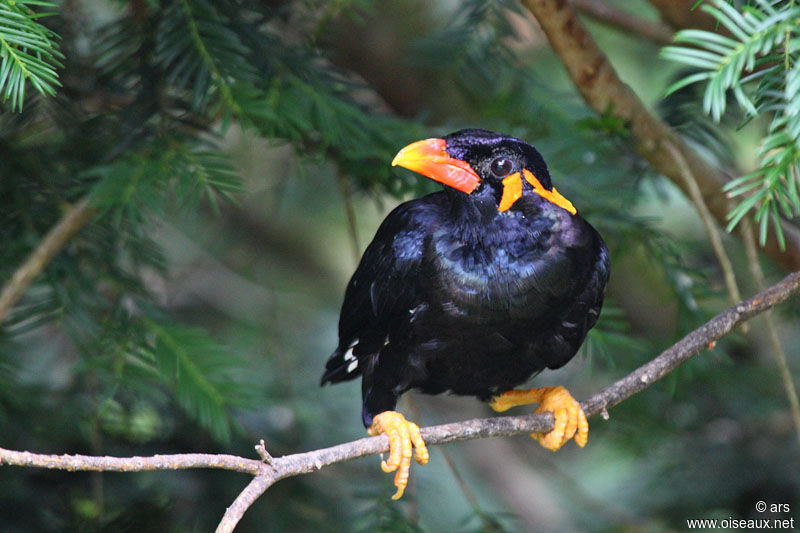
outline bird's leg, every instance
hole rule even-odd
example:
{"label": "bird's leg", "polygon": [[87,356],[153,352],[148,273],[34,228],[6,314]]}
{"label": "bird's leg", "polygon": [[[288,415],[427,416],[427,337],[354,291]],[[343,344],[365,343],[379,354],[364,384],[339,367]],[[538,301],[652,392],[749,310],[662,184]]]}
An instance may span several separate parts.
{"label": "bird's leg", "polygon": [[368,429],[368,433],[373,436],[386,433],[390,443],[390,454],[388,460],[382,461],[381,466],[383,471],[388,473],[397,470],[394,481],[397,490],[392,499],[401,499],[408,482],[413,445],[415,460],[421,465],[427,464],[429,457],[428,450],[420,434],[419,427],[414,423],[406,420],[403,415],[395,411],[384,411],[373,418],[372,426]]}
{"label": "bird's leg", "polygon": [[538,441],[542,446],[552,451],[556,451],[568,441],[573,438],[578,445],[582,447],[588,442],[588,421],[580,405],[569,393],[566,388],[559,386],[522,390],[509,390],[493,398],[489,403],[490,407],[496,411],[501,412],[515,406],[539,403],[535,413],[551,412],[554,417],[554,429],[546,434],[534,433],[530,436]]}

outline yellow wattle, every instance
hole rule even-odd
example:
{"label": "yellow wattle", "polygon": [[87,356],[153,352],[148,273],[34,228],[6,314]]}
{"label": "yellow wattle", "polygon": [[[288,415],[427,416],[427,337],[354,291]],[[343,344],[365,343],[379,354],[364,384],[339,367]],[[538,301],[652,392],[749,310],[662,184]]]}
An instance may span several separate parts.
{"label": "yellow wattle", "polygon": [[497,210],[501,212],[508,210],[522,195],[522,181],[520,173],[516,172],[503,179],[503,192],[500,203]]}
{"label": "yellow wattle", "polygon": [[[571,202],[563,196],[553,187],[552,190],[548,191],[531,172],[526,169],[523,169],[523,173],[526,181],[532,186],[534,191],[545,199],[575,215],[578,212]],[[505,198],[505,190],[503,196]]]}

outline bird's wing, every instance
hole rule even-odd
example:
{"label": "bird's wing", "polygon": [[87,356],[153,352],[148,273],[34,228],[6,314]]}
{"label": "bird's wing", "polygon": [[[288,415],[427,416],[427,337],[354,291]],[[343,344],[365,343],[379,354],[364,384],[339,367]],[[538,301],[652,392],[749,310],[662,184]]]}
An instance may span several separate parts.
{"label": "bird's wing", "polygon": [[339,345],[327,362],[322,383],[352,379],[361,374],[360,360],[378,352],[389,339],[390,327],[400,327],[409,320],[416,302],[416,280],[425,242],[436,223],[436,213],[441,203],[440,194],[433,194],[400,205],[388,215],[379,228],[373,240],[364,253],[357,269],[347,287],[339,321]]}
{"label": "bird's wing", "polygon": [[609,262],[608,251],[599,235],[592,231],[596,236],[594,255],[585,285],[561,314],[558,322],[553,329],[550,335],[542,340],[546,346],[543,351],[548,354],[547,363],[548,368],[554,369],[562,366],[571,359],[580,347],[588,331],[597,323],[604,298],[604,289],[609,276]]}

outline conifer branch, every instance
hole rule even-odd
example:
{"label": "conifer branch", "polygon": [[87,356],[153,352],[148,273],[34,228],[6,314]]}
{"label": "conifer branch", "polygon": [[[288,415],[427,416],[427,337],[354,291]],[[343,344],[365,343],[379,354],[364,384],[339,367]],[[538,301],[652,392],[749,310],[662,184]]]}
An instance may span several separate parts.
{"label": "conifer branch", "polygon": [[243,116],[243,111],[241,107],[234,97],[230,85],[218,68],[213,54],[208,49],[201,33],[197,19],[191,4],[188,0],[182,0],[181,5],[182,9],[186,16],[186,22],[191,39],[204,63],[209,71],[220,92],[221,96],[237,117]]}
{"label": "conifer branch", "polygon": [[[269,462],[229,455],[195,454],[157,455],[150,457],[98,457],[79,455],[43,455],[0,448],[0,462],[10,465],[74,471],[110,471],[127,472],[200,468],[227,469],[255,476],[227,510],[216,532],[231,532],[249,506],[273,484],[284,478],[312,472],[337,463],[386,452],[389,448],[388,439],[384,436],[365,438],[327,448],[279,457],[272,457],[259,450],[259,456],[271,458]],[[655,383],[702,350],[711,347],[722,337],[747,320],[770,309],[800,291],[800,271],[789,275],[779,282],[749,299],[729,308],[689,334],[655,358],[581,403],[587,416],[601,414],[604,418],[608,417],[607,410]],[[456,441],[551,431],[553,423],[552,414],[532,414],[524,416],[506,416],[469,420],[421,428],[422,437],[429,446]]]}
{"label": "conifer branch", "polygon": [[59,50],[57,35],[37,21],[43,17],[51,16],[56,13],[47,11],[35,12],[30,7],[50,9],[58,7],[55,3],[42,0],[25,0],[9,1],[0,1],[0,101],[5,102],[10,99],[12,110],[22,111],[27,82],[42,95],[55,96],[56,87],[61,87],[56,69],[63,66],[60,61],[64,56]]}

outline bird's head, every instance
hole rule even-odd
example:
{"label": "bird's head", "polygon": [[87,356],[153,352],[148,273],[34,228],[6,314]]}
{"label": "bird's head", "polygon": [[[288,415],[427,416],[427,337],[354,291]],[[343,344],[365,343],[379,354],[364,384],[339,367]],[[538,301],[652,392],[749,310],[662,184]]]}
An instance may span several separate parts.
{"label": "bird's head", "polygon": [[492,193],[497,200],[497,211],[508,211],[526,190],[536,194],[575,215],[577,209],[553,187],[547,167],[540,153],[530,145],[516,138],[481,129],[465,129],[450,134],[442,138],[431,138],[415,142],[400,150],[392,162],[393,166],[398,165],[412,170],[468,195],[487,193]]}

